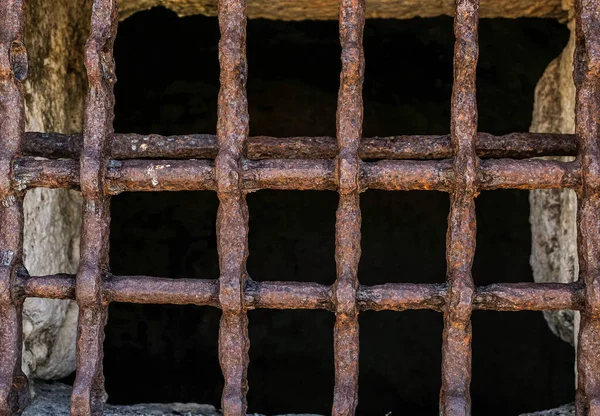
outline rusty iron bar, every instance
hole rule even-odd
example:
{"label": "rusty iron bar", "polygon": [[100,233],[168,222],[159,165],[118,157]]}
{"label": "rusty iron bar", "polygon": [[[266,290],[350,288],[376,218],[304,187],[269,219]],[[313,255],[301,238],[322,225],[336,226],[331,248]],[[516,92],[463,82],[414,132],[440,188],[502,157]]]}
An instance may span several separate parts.
{"label": "rusty iron bar", "polygon": [[477,194],[477,168],[479,161],[475,148],[477,130],[476,69],[478,57],[478,26],[479,0],[457,0],[455,5],[456,11],[454,23],[455,40],[454,57],[454,79],[451,103],[451,131],[454,154],[453,166],[455,174],[453,188],[450,194],[450,209],[446,242],[447,276],[449,287],[447,298],[447,309],[444,313],[444,323],[442,353],[442,385],[440,395],[440,414],[444,416],[471,416],[471,401],[470,392],[472,351],[471,346],[472,332],[471,321],[472,305],[475,288],[471,272],[475,249],[476,235],[475,198]]}
{"label": "rusty iron bar", "polygon": [[[126,192],[155,191],[216,190],[217,186],[213,160],[125,160],[111,161],[106,175],[105,192],[111,196]],[[506,189],[551,189],[568,188],[577,189],[580,185],[581,170],[578,162],[532,159],[515,160],[507,159],[481,160],[477,173],[476,183],[480,190]],[[242,161],[241,187],[248,192],[264,189],[285,190],[336,190],[338,186],[335,179],[335,163],[331,160],[274,159],[257,161]],[[429,161],[390,160],[386,161],[360,163],[360,189],[399,190],[432,190],[450,192],[455,176],[451,160]],[[15,183],[22,190],[40,187],[80,189],[79,165],[73,160],[37,160],[29,158],[20,158],[15,162],[13,176]]]}
{"label": "rusty iron bar", "polygon": [[[155,134],[117,134],[112,139],[111,157],[118,160],[151,158],[160,159],[214,159],[218,151],[216,135],[196,134],[173,136],[163,136]],[[510,158],[519,159],[546,156],[574,156],[578,153],[575,135],[567,134],[535,133],[512,133],[500,136],[496,136],[486,133],[478,133],[476,142],[477,154],[482,158]],[[359,147],[359,156],[365,160],[387,160],[406,159],[425,160],[452,158],[452,149],[450,135],[411,135],[405,136],[362,138]],[[248,138],[247,156],[251,160],[274,159],[334,159],[338,152],[336,139],[332,137],[291,137],[281,138],[257,136]],[[70,134],[26,132],[23,151],[24,155],[51,158],[79,159],[83,140],[81,134]]]}
{"label": "rusty iron bar", "polygon": [[600,39],[600,0],[575,0],[576,17],[576,46],[574,58],[574,78],[576,89],[576,134],[579,141],[579,153],[578,157],[581,167],[581,186],[578,192],[578,209],[577,228],[580,277],[585,285],[585,306],[581,313],[577,359],[578,370],[576,400],[576,416],[600,416],[600,353],[600,272]]}
{"label": "rusty iron bar", "polygon": [[23,193],[14,181],[12,173],[14,160],[22,153],[25,119],[22,83],[27,78],[27,53],[23,42],[24,12],[25,2],[21,0],[3,0],[0,4],[0,190],[0,416],[10,416],[21,413],[28,401],[29,392],[28,381],[21,368],[22,338],[22,313],[23,301],[14,296],[14,283],[18,270],[23,268]]}
{"label": "rusty iron bar", "polygon": [[107,319],[107,306],[102,300],[103,275],[108,272],[109,262],[110,196],[106,194],[104,182],[109,161],[110,142],[113,135],[114,103],[114,84],[116,80],[113,53],[113,46],[117,30],[118,12],[117,0],[93,0],[90,34],[85,46],[85,64],[88,82],[88,90],[85,106],[83,129],[83,147],[80,160],[80,184],[83,197],[83,216],[81,240],[81,255],[75,285],[75,297],[79,307],[77,343],[77,368],[71,400],[71,416],[102,415],[107,396],[104,386],[104,377],[102,368],[104,329]]}
{"label": "rusty iron bar", "polygon": [[[117,302],[209,306],[220,308],[219,297],[219,281],[188,278],[177,279],[151,276],[115,276],[107,274],[102,284],[103,303]],[[584,287],[580,282],[566,283],[498,283],[476,288],[473,300],[473,310],[517,311],[532,310],[583,310],[585,306]],[[248,280],[244,292],[245,305],[247,309],[320,309],[334,311],[333,300],[333,286],[307,282],[254,281]],[[399,311],[419,309],[427,309],[443,313],[446,309],[448,284],[387,283],[374,286],[359,286],[356,296],[358,306],[361,311]],[[13,291],[17,298],[36,297],[58,299],[75,299],[75,275],[61,274],[42,276],[28,276],[24,271],[17,274]]]}
{"label": "rusty iron bar", "polygon": [[341,63],[340,84],[337,105],[336,135],[339,153],[335,161],[335,177],[339,194],[339,201],[336,213],[335,241],[336,278],[333,288],[333,302],[336,319],[334,327],[334,390],[332,412],[333,416],[353,416],[358,402],[359,344],[359,332],[357,294],[359,285],[358,271],[361,249],[360,175],[361,163],[359,156],[359,147],[362,134],[363,112],[362,91],[363,87],[365,64],[363,44],[363,35],[365,20],[365,0],[339,0],[339,32],[341,47]]}
{"label": "rusty iron bar", "polygon": [[217,244],[220,270],[219,285],[219,302],[222,312],[219,331],[218,351],[224,382],[222,397],[223,416],[241,416],[246,414],[247,405],[246,396],[248,388],[247,373],[249,358],[248,318],[244,301],[244,289],[247,279],[246,261],[248,254],[248,238],[249,214],[242,183],[242,160],[246,155],[249,120],[246,92],[247,69],[246,50],[246,25],[247,19],[246,0],[220,0],[218,16],[221,36],[219,43],[220,81],[221,85],[218,100],[217,140],[219,150],[215,160],[215,177],[219,202],[217,214]]}

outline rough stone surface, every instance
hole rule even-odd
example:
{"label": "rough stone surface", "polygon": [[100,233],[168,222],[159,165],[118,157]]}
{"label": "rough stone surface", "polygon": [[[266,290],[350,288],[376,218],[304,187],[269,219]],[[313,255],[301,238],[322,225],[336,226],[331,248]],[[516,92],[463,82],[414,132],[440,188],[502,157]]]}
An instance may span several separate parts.
{"label": "rough stone surface", "polygon": [[[189,403],[172,403],[170,404],[142,404],[130,406],[122,406],[106,405],[103,416],[176,416],[222,416],[221,412],[210,405],[204,405]],[[24,411],[23,416],[69,416],[71,387],[58,383],[36,383],[36,397],[28,408]],[[520,415],[524,416],[574,416],[574,404],[568,404],[556,409]],[[317,416],[319,415],[299,414],[297,416]],[[262,416],[257,413],[249,416]],[[293,416],[291,415],[278,415],[282,416]]]}
{"label": "rough stone surface", "polygon": [[[248,0],[248,14],[250,18],[261,18],[291,20],[333,20],[338,18],[338,0],[312,0],[308,1],[286,0],[271,1],[267,0]],[[441,15],[453,15],[454,0],[406,0],[402,1],[392,0],[372,0],[367,3],[367,18],[395,18],[404,19],[416,17],[431,17]],[[565,19],[567,15],[563,8],[562,0],[481,0],[481,16],[485,18],[496,17],[548,17]],[[212,16],[217,14],[218,0],[123,0],[120,4],[121,19],[125,18],[138,11],[158,6],[169,8],[181,16],[200,14]]]}
{"label": "rough stone surface", "polygon": [[[172,403],[170,404],[141,404],[130,406],[122,406],[106,405],[104,411],[104,416],[187,416],[221,416],[222,412],[209,405],[205,405],[189,403]],[[69,416],[70,405],[71,387],[58,383],[38,383],[36,386],[36,397],[28,408],[24,411],[23,416]],[[307,414],[298,414],[297,416],[318,416]],[[249,414],[249,416],[262,416],[258,414]],[[278,415],[281,416],[292,416],[290,415]]]}
{"label": "rough stone surface", "polygon": [[[88,27],[89,13],[88,1],[60,0],[49,2],[41,0],[29,0],[27,12],[26,39],[30,62],[30,72],[25,86],[26,108],[26,129],[30,131],[53,131],[66,133],[81,131],[82,109],[85,87],[83,63],[83,46]],[[77,192],[64,190],[37,189],[27,193],[24,203],[24,262],[31,275],[42,275],[56,273],[74,273],[77,267],[79,252],[79,233],[81,218],[80,198]],[[77,305],[70,301],[30,298],[25,301],[23,316],[24,341],[23,366],[25,372],[35,378],[50,379],[64,377],[75,369],[75,349]]]}
{"label": "rough stone surface", "polygon": [[[130,406],[122,406],[106,405],[103,416],[176,416],[222,416],[221,412],[210,405],[204,405],[189,403],[172,403],[170,404],[141,404]],[[36,397],[28,408],[24,411],[23,416],[69,416],[71,387],[58,383],[36,383]],[[572,403],[556,409],[520,415],[524,416],[574,416],[574,407]],[[319,415],[299,414],[297,416],[317,416]],[[258,414],[251,414],[248,416],[263,416]],[[293,416],[291,415],[278,415],[282,416]]]}
{"label": "rough stone surface", "polygon": [[574,404],[568,404],[555,409],[554,409],[537,412],[533,413],[528,413],[520,416],[574,416],[575,414]]}
{"label": "rough stone surface", "polygon": [[[576,231],[576,222],[577,202],[575,192],[571,190],[536,190],[530,192],[530,218],[532,233],[532,248],[531,261],[535,282],[572,282],[578,278],[578,269]],[[531,131],[553,133],[574,133],[574,122],[575,88],[573,83],[572,74],[574,43],[574,35],[561,55],[550,64],[536,87],[536,94]],[[567,342],[574,344],[574,311],[560,311],[556,312],[543,312],[553,332]]]}
{"label": "rough stone surface", "polygon": [[[577,202],[575,192],[570,190],[536,190],[530,192],[530,218],[532,233],[532,247],[531,262],[535,281],[568,283],[578,279],[579,269],[577,254],[577,241],[576,224]],[[575,42],[572,23],[570,26],[572,35],[562,54],[550,64],[537,85],[531,132],[575,133],[575,88],[572,77],[573,55]],[[562,339],[576,347],[579,322],[579,313],[565,310],[553,312],[543,312],[552,331]],[[529,414],[521,416],[570,416],[575,414],[574,405],[570,404],[558,408]],[[570,160],[568,157],[561,160]]]}

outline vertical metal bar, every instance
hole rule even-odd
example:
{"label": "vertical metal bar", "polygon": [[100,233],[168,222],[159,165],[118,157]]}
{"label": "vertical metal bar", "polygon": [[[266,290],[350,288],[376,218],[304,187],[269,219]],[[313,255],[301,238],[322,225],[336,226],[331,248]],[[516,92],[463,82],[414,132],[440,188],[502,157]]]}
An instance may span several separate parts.
{"label": "vertical metal bar", "polygon": [[249,129],[249,121],[246,91],[247,70],[246,51],[246,0],[219,0],[219,20],[221,39],[219,43],[220,77],[221,85],[219,94],[217,136],[219,151],[215,161],[215,170],[218,196],[220,202],[217,215],[217,241],[220,268],[219,299],[222,311],[219,335],[219,358],[225,381],[222,397],[222,409],[225,416],[237,416],[246,414],[247,372],[249,357],[248,319],[244,304],[244,288],[247,276],[246,261],[248,254],[248,209],[241,183],[241,162],[245,154]]}
{"label": "vertical metal bar", "polygon": [[24,104],[22,84],[27,74],[27,54],[23,44],[24,0],[1,0],[0,5],[0,188],[0,415],[7,416],[21,413],[28,399],[28,382],[21,369],[22,333],[22,301],[14,297],[13,284],[18,269],[22,267],[23,239],[23,194],[12,180],[13,160],[21,154],[25,123]]}
{"label": "vertical metal bar", "polygon": [[450,197],[451,201],[446,246],[448,291],[447,310],[444,314],[444,323],[442,357],[442,385],[440,397],[440,411],[442,415],[453,416],[466,416],[471,414],[470,384],[471,380],[471,344],[472,332],[470,320],[474,287],[471,271],[476,242],[475,196],[477,192],[475,179],[478,161],[475,148],[477,130],[476,69],[478,57],[478,38],[477,33],[479,0],[457,0],[455,22],[454,79],[452,99],[452,115],[451,136],[454,152],[453,166],[455,173],[455,183]]}
{"label": "vertical metal bar", "polygon": [[337,140],[339,152],[336,162],[339,196],[339,203],[336,215],[336,245],[335,252],[337,271],[337,278],[333,287],[333,300],[335,307],[336,321],[334,331],[335,385],[332,415],[337,416],[349,416],[354,414],[357,405],[358,389],[359,329],[356,296],[358,288],[358,268],[361,251],[361,224],[359,176],[360,172],[360,161],[358,150],[362,134],[363,112],[362,92],[365,63],[363,45],[363,34],[365,19],[365,0],[340,0],[339,17],[340,40],[342,49],[342,65],[337,113]]}
{"label": "vertical metal bar", "polygon": [[576,0],[576,47],[574,61],[574,79],[577,91],[576,98],[576,132],[579,142],[579,153],[578,157],[582,171],[582,186],[578,193],[578,251],[580,275],[585,284],[585,308],[581,313],[581,319],[577,357],[578,383],[576,398],[576,415],[581,416],[600,416],[600,243],[600,59],[600,0]]}
{"label": "vertical metal bar", "polygon": [[83,131],[84,143],[80,161],[81,189],[83,196],[83,218],[81,242],[81,257],[76,280],[76,298],[79,308],[77,347],[77,372],[72,395],[71,414],[76,416],[101,415],[107,396],[104,389],[104,378],[102,369],[104,330],[107,318],[107,305],[102,302],[102,285],[103,275],[108,272],[109,257],[110,196],[106,195],[104,183],[113,133],[114,105],[114,84],[116,80],[113,53],[113,46],[117,28],[117,0],[93,0],[90,36],[86,44],[85,64],[88,77],[88,92],[86,100]]}

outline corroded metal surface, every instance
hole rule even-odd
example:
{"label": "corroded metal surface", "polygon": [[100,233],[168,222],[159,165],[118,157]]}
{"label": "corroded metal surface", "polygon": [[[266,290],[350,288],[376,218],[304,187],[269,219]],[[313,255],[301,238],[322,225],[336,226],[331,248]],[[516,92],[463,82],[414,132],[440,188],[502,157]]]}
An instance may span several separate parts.
{"label": "corroded metal surface", "polygon": [[[128,191],[212,190],[216,190],[214,162],[206,160],[128,160],[112,162],[109,166],[105,183],[106,193],[113,195]],[[577,162],[526,159],[522,160],[482,160],[477,170],[476,182],[479,190],[508,189],[545,189],[568,188],[577,189],[581,181],[581,170]],[[258,161],[244,161],[241,172],[242,188],[248,191],[263,189],[296,190],[337,190],[334,162],[330,160],[305,160],[275,159]],[[450,160],[434,161],[412,161],[401,161],[361,162],[359,180],[361,190],[371,189],[390,190],[433,190],[449,192],[452,186],[455,174]],[[78,162],[67,160],[36,160],[21,158],[15,163],[13,178],[21,190],[38,187],[79,189],[80,185]]]}
{"label": "corroded metal surface", "polygon": [[247,279],[246,260],[248,256],[248,236],[249,218],[248,209],[241,181],[242,159],[245,155],[249,128],[249,119],[246,92],[247,69],[246,52],[246,0],[219,0],[219,24],[222,38],[219,43],[220,79],[221,85],[218,101],[217,139],[219,150],[215,162],[215,175],[219,205],[217,213],[217,245],[219,256],[220,275],[219,280],[219,303],[222,310],[219,333],[219,359],[224,378],[224,384],[222,396],[222,408],[224,416],[245,415],[247,406],[246,393],[248,388],[247,375],[249,356],[248,318],[244,303],[244,288]]}
{"label": "corroded metal surface", "polygon": [[576,99],[576,134],[579,140],[579,158],[582,174],[580,186],[578,190],[578,208],[577,229],[580,278],[585,285],[585,307],[581,314],[577,359],[578,379],[576,399],[576,416],[600,416],[600,239],[600,20],[600,0],[576,0],[576,46],[574,58],[574,79],[577,92]]}
{"label": "corroded metal surface", "polygon": [[104,387],[104,377],[102,369],[104,332],[107,316],[107,306],[102,300],[102,287],[103,275],[108,272],[109,258],[110,197],[105,192],[105,174],[109,160],[110,142],[113,134],[114,102],[113,86],[116,81],[112,50],[117,29],[117,0],[93,0],[90,36],[86,44],[85,63],[88,79],[88,93],[86,98],[83,131],[83,147],[80,160],[80,186],[83,197],[83,218],[81,240],[81,253],[75,288],[76,301],[79,307],[77,339],[77,371],[72,393],[71,414],[75,416],[92,415],[102,415],[107,396]]}
{"label": "corroded metal surface", "polygon": [[12,175],[13,161],[21,154],[25,121],[23,92],[21,83],[27,77],[27,54],[22,42],[25,4],[23,0],[1,0],[0,5],[0,198],[0,416],[10,416],[21,412],[28,399],[28,382],[21,369],[22,329],[22,301],[14,296],[13,289],[14,281],[17,271],[23,267],[23,194],[14,180]]}
{"label": "corroded metal surface", "polygon": [[[111,155],[112,159],[137,159],[150,158],[183,159],[193,158],[204,159],[214,159],[218,151],[216,136],[199,134],[172,136],[128,134],[115,134],[112,142]],[[543,156],[576,156],[577,148],[575,135],[542,133],[512,133],[501,136],[496,136],[486,133],[479,133],[476,140],[477,155],[483,158],[510,158],[519,159]],[[359,156],[364,160],[427,159],[444,159],[453,156],[450,135],[436,136],[415,135],[407,136],[362,138],[359,145]],[[247,158],[252,160],[269,159],[328,159],[337,157],[337,146],[336,139],[331,137],[297,137],[279,138],[258,136],[248,138]],[[25,155],[49,158],[80,158],[82,139],[80,134],[67,135],[54,133],[26,132],[23,151]]]}
{"label": "corroded metal surface", "polygon": [[335,161],[335,174],[339,196],[335,229],[335,254],[337,278],[333,286],[333,300],[336,319],[334,327],[334,351],[335,379],[332,416],[350,416],[354,414],[358,400],[359,325],[356,296],[359,284],[358,279],[358,269],[361,251],[360,172],[359,145],[362,133],[363,113],[362,93],[365,65],[363,45],[363,34],[365,19],[365,0],[339,0],[339,31],[342,50],[341,55],[342,66],[337,107],[337,141],[339,153]]}
{"label": "corroded metal surface", "polygon": [[472,329],[470,320],[475,289],[471,271],[475,250],[476,237],[475,198],[477,191],[477,167],[479,162],[475,149],[477,128],[476,69],[478,57],[478,26],[479,0],[457,0],[455,21],[454,78],[451,114],[451,131],[454,154],[453,167],[455,172],[453,187],[450,193],[450,209],[446,242],[447,274],[449,288],[444,315],[444,323],[442,353],[442,384],[440,398],[440,415],[467,416],[471,414],[470,382],[471,378],[471,347]]}
{"label": "corroded metal surface", "polygon": [[[577,415],[600,415],[600,359],[598,355],[600,336],[600,119],[600,0],[578,0],[576,79],[577,90],[577,135],[517,133],[497,137],[477,132],[476,81],[478,0],[456,1],[454,78],[451,134],[447,136],[407,136],[361,139],[362,106],[364,0],[340,0],[339,8],[342,63],[337,118],[337,137],[248,138],[248,111],[246,99],[246,0],[219,0],[221,87],[219,98],[217,135],[174,136],[113,134],[114,76],[112,49],[117,23],[116,0],[95,0],[85,58],[89,85],[83,135],[23,133],[23,101],[20,84],[27,75],[26,50],[21,42],[23,0],[1,0],[0,5],[0,279],[0,416],[18,414],[27,400],[27,381],[20,369],[21,305],[26,296],[77,300],[79,307],[77,375],[73,392],[72,415],[100,415],[106,398],[102,369],[103,333],[109,302],[206,305],[222,309],[219,339],[219,357],[225,380],[222,402],[224,415],[245,415],[249,340],[247,310],[258,308],[285,309],[324,309],[336,314],[334,333],[335,381],[332,415],[353,415],[358,401],[359,311],[430,309],[444,314],[441,415],[470,416],[471,340],[470,318],[472,310],[580,310],[582,317],[578,359],[579,381],[577,396]],[[570,188],[579,192],[579,251],[582,280],[567,284],[517,283],[475,287],[470,273],[475,249],[475,198],[482,189],[519,189]],[[126,191],[212,190],[218,193],[217,241],[220,261],[219,280],[173,279],[149,276],[113,276],[108,269],[109,196]],[[447,238],[447,284],[390,283],[374,286],[360,286],[357,275],[360,252],[360,193],[367,189],[398,190],[435,190],[449,193],[451,200]],[[259,189],[334,190],[340,194],[336,223],[336,252],[337,278],[332,286],[306,282],[255,282],[245,271],[248,252],[248,211],[245,194]],[[22,192],[37,187],[81,189],[85,200],[81,263],[77,275],[30,276],[22,265]],[[577,155],[575,162],[532,159],[539,156]]]}
{"label": "corroded metal surface", "polygon": [[[102,290],[104,303],[116,302],[190,305],[219,307],[219,281],[187,278],[180,279],[146,276],[118,276],[106,275]],[[500,283],[476,288],[473,298],[473,310],[517,311],[528,310],[560,310],[564,309],[581,310],[585,307],[583,286],[578,282],[565,284],[557,283]],[[446,301],[448,294],[448,284],[388,283],[374,286],[359,286],[356,295],[358,307],[361,311],[372,310],[376,311],[389,310],[397,311],[427,309],[442,312],[446,311]],[[333,311],[333,286],[307,282],[264,282],[248,281],[244,291],[245,307],[249,309],[321,309]],[[29,276],[24,273],[18,273],[14,291],[16,298],[37,297],[60,299],[75,299],[75,276],[64,274],[44,276]]]}

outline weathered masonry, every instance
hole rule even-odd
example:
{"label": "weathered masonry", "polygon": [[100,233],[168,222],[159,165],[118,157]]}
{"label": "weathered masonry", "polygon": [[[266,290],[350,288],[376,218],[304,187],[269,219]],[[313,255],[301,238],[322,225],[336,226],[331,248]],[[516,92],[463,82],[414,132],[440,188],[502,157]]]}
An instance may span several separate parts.
{"label": "weathered masonry", "polygon": [[[576,404],[577,415],[600,415],[599,359],[595,353],[600,342],[599,178],[598,115],[600,111],[600,1],[577,0],[575,10],[576,31],[575,78],[577,95],[575,135],[518,133],[497,137],[478,132],[475,92],[479,6],[478,0],[458,0],[455,7],[455,52],[451,134],[447,136],[416,136],[375,139],[362,139],[362,85],[365,61],[361,42],[366,8],[363,0],[340,0],[339,9],[342,68],[337,117],[337,138],[249,138],[246,95],[245,25],[247,8],[244,0],[219,1],[221,83],[217,136],[199,135],[175,137],[115,135],[112,129],[115,79],[112,47],[117,27],[117,0],[94,0],[85,57],[88,86],[82,134],[25,133],[24,82],[28,75],[28,59],[24,37],[24,1],[6,0],[0,4],[0,134],[4,142],[0,154],[0,250],[2,255],[0,281],[0,415],[19,414],[27,403],[28,383],[21,369],[23,301],[28,297],[76,300],[79,306],[76,377],[71,412],[75,415],[101,414],[106,397],[102,369],[102,342],[109,301],[206,305],[222,309],[219,350],[225,383],[222,402],[224,415],[245,414],[249,341],[247,310],[255,308],[292,309],[324,309],[334,313],[335,390],[332,400],[332,414],[353,414],[357,404],[358,376],[358,313],[363,310],[430,309],[444,314],[442,381],[440,412],[446,415],[470,415],[471,341],[470,313],[474,310],[577,310],[582,313],[578,350],[578,384]],[[580,281],[571,283],[521,283],[475,287],[470,271],[475,249],[475,198],[480,190],[505,189],[571,189],[577,191]],[[110,197],[126,191],[216,190],[220,202],[217,223],[220,275],[218,280],[171,279],[146,276],[113,276],[108,269],[108,240]],[[400,190],[435,190],[450,193],[451,205],[447,237],[447,284],[390,284],[362,287],[356,275],[360,256],[360,193],[367,189]],[[339,194],[336,228],[337,281],[331,286],[312,283],[254,282],[246,272],[249,214],[244,195],[258,189],[303,190],[336,190]],[[30,275],[23,265],[23,192],[35,188],[81,189],[83,197],[81,261],[76,274]],[[577,155],[576,160],[567,162],[533,157]],[[131,146],[143,140],[145,146]]]}

